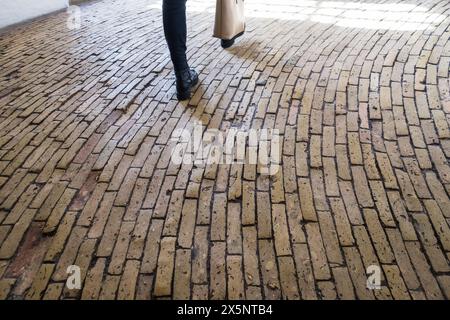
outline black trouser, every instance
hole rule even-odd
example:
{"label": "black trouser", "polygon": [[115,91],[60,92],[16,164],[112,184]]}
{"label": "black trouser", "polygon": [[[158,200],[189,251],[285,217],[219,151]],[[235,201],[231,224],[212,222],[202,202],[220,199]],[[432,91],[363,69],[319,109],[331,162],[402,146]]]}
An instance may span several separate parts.
{"label": "black trouser", "polygon": [[164,32],[171,56],[174,67],[176,73],[189,68],[186,56],[186,40],[187,36],[186,15],[186,0],[163,0],[163,16]]}

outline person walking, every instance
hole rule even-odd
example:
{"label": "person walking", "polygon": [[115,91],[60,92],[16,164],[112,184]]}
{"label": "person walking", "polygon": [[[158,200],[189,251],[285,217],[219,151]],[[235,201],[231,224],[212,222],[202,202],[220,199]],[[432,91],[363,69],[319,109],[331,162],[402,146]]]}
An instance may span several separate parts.
{"label": "person walking", "polygon": [[190,99],[193,89],[198,83],[199,80],[197,72],[189,67],[186,54],[187,46],[186,47],[187,35],[186,8],[186,0],[163,0],[163,24],[165,37],[168,46],[176,77],[176,83],[177,97],[179,101]]}
{"label": "person walking", "polygon": [[214,37],[221,39],[221,46],[226,49],[234,45],[236,39],[244,34],[245,30],[244,1],[245,0],[216,0],[216,12],[214,32]]}

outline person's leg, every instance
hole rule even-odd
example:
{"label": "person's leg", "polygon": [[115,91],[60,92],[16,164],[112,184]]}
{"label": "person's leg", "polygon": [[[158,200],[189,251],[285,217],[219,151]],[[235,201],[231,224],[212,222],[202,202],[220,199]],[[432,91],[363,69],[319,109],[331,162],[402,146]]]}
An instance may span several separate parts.
{"label": "person's leg", "polygon": [[163,0],[163,16],[164,32],[171,56],[172,61],[174,66],[175,72],[180,72],[189,69],[186,56],[186,40],[187,36],[186,17],[186,0]]}
{"label": "person's leg", "polygon": [[186,0],[163,0],[163,22],[165,35],[174,67],[176,76],[177,98],[180,100],[185,100],[190,98],[192,90],[198,82],[198,76],[196,72],[190,69],[187,61],[186,52],[187,29],[186,22]]}

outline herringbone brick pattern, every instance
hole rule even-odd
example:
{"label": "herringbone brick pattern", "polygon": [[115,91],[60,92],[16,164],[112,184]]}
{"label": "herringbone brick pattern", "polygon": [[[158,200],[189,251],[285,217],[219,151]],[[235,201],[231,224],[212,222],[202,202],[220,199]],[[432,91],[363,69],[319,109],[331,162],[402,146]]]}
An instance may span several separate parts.
{"label": "herringbone brick pattern", "polygon": [[[81,6],[81,28],[67,28],[68,13],[60,13],[8,30],[0,38],[0,299],[51,299],[66,298],[101,299],[148,299],[152,298],[199,299],[450,299],[450,165],[450,81],[450,3],[446,0],[397,0],[395,4],[379,0],[345,1],[247,1],[247,34],[227,52],[211,37],[214,14],[213,0],[189,0],[189,56],[191,65],[200,72],[201,84],[189,104],[174,100],[174,79],[162,32],[160,1],[131,1],[107,0]],[[281,168],[275,176],[259,175],[256,164],[174,165],[170,158],[173,130],[190,127],[195,120],[218,130],[268,128],[280,130],[282,146]],[[70,290],[66,287],[67,269],[71,264],[81,267],[82,290]],[[381,290],[368,290],[366,269],[373,265],[381,267]]]}

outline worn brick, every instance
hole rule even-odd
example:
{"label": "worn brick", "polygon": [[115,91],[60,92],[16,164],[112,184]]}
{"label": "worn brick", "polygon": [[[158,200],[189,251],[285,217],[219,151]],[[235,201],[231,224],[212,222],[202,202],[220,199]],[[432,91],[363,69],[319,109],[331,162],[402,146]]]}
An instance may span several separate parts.
{"label": "worn brick", "polygon": [[175,250],[176,238],[166,237],[161,240],[161,248],[160,253],[158,259],[156,276],[154,292],[155,296],[166,296],[171,294],[172,288],[173,275],[175,255]]}

